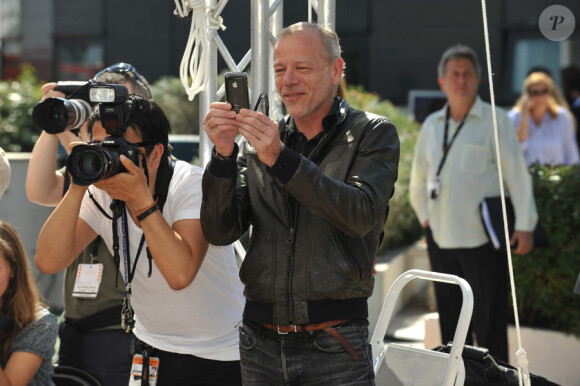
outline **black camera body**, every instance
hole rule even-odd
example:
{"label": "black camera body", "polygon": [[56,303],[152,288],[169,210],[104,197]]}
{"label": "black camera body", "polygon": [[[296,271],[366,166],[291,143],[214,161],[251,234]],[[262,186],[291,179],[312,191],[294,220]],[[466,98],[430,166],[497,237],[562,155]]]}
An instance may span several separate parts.
{"label": "black camera body", "polygon": [[98,104],[101,124],[109,136],[101,142],[93,142],[75,146],[72,150],[67,160],[67,171],[71,174],[73,182],[78,185],[87,186],[95,183],[102,179],[108,178],[118,173],[127,171],[120,161],[120,155],[123,154],[135,164],[139,166],[139,148],[134,144],[125,140],[124,135],[127,127],[126,122],[128,115],[128,106],[124,103],[127,99],[128,95],[127,89],[121,85],[93,83],[90,88],[90,101]]}
{"label": "black camera body", "polygon": [[67,171],[71,174],[73,182],[78,185],[87,186],[95,183],[103,179],[108,178],[119,173],[127,171],[120,161],[120,154],[124,155],[137,165],[139,165],[139,151],[138,147],[128,141],[122,136],[111,136],[107,137],[101,142],[93,142],[86,144],[77,145],[73,149],[67,160]]}

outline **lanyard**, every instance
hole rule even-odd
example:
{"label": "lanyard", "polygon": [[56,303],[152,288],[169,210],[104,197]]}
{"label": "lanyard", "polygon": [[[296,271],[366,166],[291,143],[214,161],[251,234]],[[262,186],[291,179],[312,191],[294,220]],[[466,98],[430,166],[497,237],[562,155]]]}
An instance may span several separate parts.
{"label": "lanyard", "polygon": [[130,273],[128,269],[130,266],[130,256],[128,240],[128,229],[126,212],[125,207],[123,207],[121,216],[122,220],[122,225],[123,239],[122,237],[123,245],[123,251],[124,273],[124,277],[125,291],[124,296],[130,295],[130,285],[132,277],[130,277]]}
{"label": "lanyard", "polygon": [[464,124],[466,119],[469,114],[469,110],[466,114],[462,120],[459,124],[454,134],[449,143],[447,143],[448,132],[449,128],[449,119],[450,111],[449,106],[447,106],[445,122],[443,138],[443,155],[437,170],[436,177],[439,176],[447,157],[449,151],[456,138]]}
{"label": "lanyard", "polygon": [[[139,245],[136,255],[135,260],[131,268],[128,240],[128,230],[126,212],[127,211],[123,210],[122,215],[123,237],[124,270],[125,288],[125,294],[130,293],[130,285],[134,277],[138,261],[142,251],[144,244],[145,238],[144,234],[142,234]],[[148,276],[152,275],[151,274],[151,267],[150,265]],[[147,249],[147,254],[149,255],[148,247]]]}
{"label": "lanyard", "polygon": [[[142,250],[145,240],[144,235],[142,235],[135,261],[131,270],[128,236],[128,227],[126,209],[124,203],[121,208],[122,229],[123,237],[123,251],[124,273],[124,280],[125,288],[121,313],[121,326],[124,331],[128,333],[132,330],[135,322],[134,319],[134,312],[131,305],[131,284],[136,268],[139,256]],[[115,219],[113,224],[114,226],[113,233],[117,232],[116,226],[117,220]]]}

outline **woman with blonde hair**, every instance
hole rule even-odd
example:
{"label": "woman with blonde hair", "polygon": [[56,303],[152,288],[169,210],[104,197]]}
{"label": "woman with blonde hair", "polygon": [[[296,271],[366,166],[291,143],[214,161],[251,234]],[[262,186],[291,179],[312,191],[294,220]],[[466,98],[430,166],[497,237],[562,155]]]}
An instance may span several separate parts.
{"label": "woman with blonde hair", "polygon": [[54,351],[58,327],[56,317],[47,310],[39,299],[39,294],[35,283],[30,271],[30,266],[20,238],[14,228],[5,221],[0,220],[0,316],[0,381],[0,385],[53,385],[52,378],[53,370],[51,361]]}
{"label": "woman with blonde hair", "polygon": [[513,108],[508,114],[512,120],[517,131],[517,136],[526,161],[528,165],[535,163],[552,165],[573,164],[579,163],[580,159],[578,148],[575,139],[575,125],[571,114],[568,109],[551,77],[542,72],[533,72],[524,79],[522,94]]}

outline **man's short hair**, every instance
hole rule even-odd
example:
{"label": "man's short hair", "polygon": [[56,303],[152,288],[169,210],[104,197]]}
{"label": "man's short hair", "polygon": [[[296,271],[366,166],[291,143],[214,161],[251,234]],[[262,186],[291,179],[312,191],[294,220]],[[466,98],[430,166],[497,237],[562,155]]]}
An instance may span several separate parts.
{"label": "man's short hair", "polygon": [[438,77],[443,78],[445,75],[446,65],[449,60],[462,58],[467,59],[471,61],[478,77],[481,77],[481,66],[478,59],[477,53],[470,47],[461,44],[457,44],[448,48],[443,54],[439,62],[438,67]]}
{"label": "man's short hair", "polygon": [[341,48],[339,39],[336,33],[331,28],[314,23],[304,22],[300,22],[289,26],[280,31],[277,38],[278,40],[284,37],[293,35],[298,32],[309,30],[316,32],[322,39],[324,49],[323,56],[331,63],[337,59],[341,58],[342,49]]}
{"label": "man's short hair", "polygon": [[[166,155],[169,151],[168,144],[168,138],[171,130],[169,121],[163,111],[156,103],[149,99],[132,93],[124,103],[126,107],[124,112],[126,113],[125,122],[126,127],[131,127],[137,131],[140,135],[144,144],[146,144],[147,154],[149,154],[152,146],[160,143],[164,145]],[[96,108],[91,114],[89,118],[89,131],[91,131],[95,122],[100,121],[100,109]]]}

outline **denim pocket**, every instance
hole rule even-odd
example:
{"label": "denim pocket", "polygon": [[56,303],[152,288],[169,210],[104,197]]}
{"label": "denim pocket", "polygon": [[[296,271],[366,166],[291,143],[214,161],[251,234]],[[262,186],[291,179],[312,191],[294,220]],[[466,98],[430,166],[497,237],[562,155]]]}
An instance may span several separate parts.
{"label": "denim pocket", "polygon": [[[368,326],[365,324],[355,324],[357,325],[352,325],[337,327],[335,329],[352,347],[356,352],[360,355],[366,351],[366,347],[368,343]],[[348,353],[345,347],[335,338],[331,335],[325,332],[321,332],[313,338],[313,346],[320,351],[327,353],[341,353],[343,352]]]}
{"label": "denim pocket", "polygon": [[239,344],[240,350],[251,351],[256,347],[257,341],[256,332],[246,325],[242,324],[238,327],[239,333]]}

